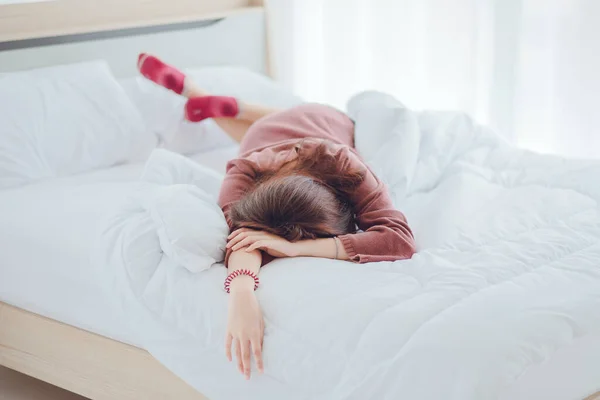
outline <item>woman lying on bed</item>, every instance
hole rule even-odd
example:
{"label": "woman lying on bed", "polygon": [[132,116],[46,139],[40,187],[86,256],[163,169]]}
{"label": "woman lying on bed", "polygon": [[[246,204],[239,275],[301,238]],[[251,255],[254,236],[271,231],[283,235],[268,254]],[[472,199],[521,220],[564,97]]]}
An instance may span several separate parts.
{"label": "woman lying on bed", "polygon": [[263,320],[259,304],[253,292],[257,286],[260,267],[274,258],[304,256],[346,260],[362,263],[378,261],[391,261],[410,258],[415,251],[414,238],[404,215],[393,206],[387,189],[362,161],[354,147],[354,122],[343,113],[326,105],[308,104],[281,111],[241,102],[234,98],[210,95],[199,88],[181,72],[152,56],[140,54],[137,65],[145,77],[188,98],[185,108],[186,119],[197,122],[210,117],[234,139],[240,143],[239,157],[229,162],[218,200],[230,227],[225,262],[229,270],[225,288],[231,293],[225,349],[228,359],[232,360],[231,348],[233,343],[240,372],[249,379],[252,353],[259,371],[263,370],[262,356]]}

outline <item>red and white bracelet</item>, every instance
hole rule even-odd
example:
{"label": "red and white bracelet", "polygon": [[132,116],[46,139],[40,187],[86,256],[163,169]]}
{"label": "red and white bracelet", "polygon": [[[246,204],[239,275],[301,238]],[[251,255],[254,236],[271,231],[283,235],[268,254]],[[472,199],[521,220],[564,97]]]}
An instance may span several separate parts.
{"label": "red and white bracelet", "polygon": [[230,293],[230,285],[233,280],[237,277],[245,275],[253,278],[254,280],[254,290],[256,290],[259,286],[260,282],[258,276],[253,272],[249,270],[245,269],[240,269],[242,270],[237,270],[229,274],[225,280],[224,284],[224,288],[227,293]]}

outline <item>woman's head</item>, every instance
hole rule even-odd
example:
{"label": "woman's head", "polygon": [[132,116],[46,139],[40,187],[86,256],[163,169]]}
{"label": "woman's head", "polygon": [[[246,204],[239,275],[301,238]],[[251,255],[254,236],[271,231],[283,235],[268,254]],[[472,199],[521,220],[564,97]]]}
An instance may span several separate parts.
{"label": "woman's head", "polygon": [[258,184],[255,189],[239,201],[231,208],[229,216],[235,225],[267,231],[292,241],[339,235],[355,231],[355,224],[352,212],[346,204],[341,203],[332,191],[309,176],[295,175],[275,176]]}
{"label": "woman's head", "polygon": [[244,227],[267,231],[292,241],[334,236],[355,232],[356,228],[353,210],[350,204],[349,195],[363,179],[363,174],[359,171],[351,170],[340,165],[338,154],[331,152],[327,144],[322,144],[306,152],[300,147],[296,148],[298,156],[293,162],[274,170],[256,171],[261,178],[254,189],[247,194],[229,209],[229,218],[236,229]]}

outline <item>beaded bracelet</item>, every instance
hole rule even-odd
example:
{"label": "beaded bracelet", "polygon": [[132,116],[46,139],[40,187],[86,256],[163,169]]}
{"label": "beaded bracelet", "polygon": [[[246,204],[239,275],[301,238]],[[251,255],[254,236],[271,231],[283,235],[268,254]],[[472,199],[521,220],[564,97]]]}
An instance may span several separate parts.
{"label": "beaded bracelet", "polygon": [[224,283],[224,288],[227,293],[230,293],[230,285],[233,280],[237,277],[245,275],[248,276],[252,277],[254,280],[254,290],[256,290],[259,286],[260,282],[258,277],[255,273],[251,271],[246,269],[241,269],[243,270],[237,270],[228,275]]}

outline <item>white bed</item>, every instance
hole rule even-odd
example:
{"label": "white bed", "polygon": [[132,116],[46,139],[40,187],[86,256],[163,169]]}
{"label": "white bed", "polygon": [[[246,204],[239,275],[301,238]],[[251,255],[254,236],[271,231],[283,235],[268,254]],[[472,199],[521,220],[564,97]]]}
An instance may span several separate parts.
{"label": "white bed", "polygon": [[[158,362],[144,350],[126,343],[138,344],[126,327],[122,311],[105,297],[106,289],[93,278],[89,266],[89,251],[93,244],[83,240],[92,238],[92,225],[97,224],[101,210],[92,207],[100,197],[116,206],[121,199],[107,192],[94,197],[91,179],[98,179],[104,187],[127,187],[138,178],[143,164],[141,159],[138,164],[76,174],[56,180],[68,186],[69,182],[88,182],[78,188],[59,186],[45,190],[53,184],[49,182],[7,189],[2,201],[1,247],[6,250],[0,264],[0,364],[93,399],[157,399],[172,398],[200,400],[205,398]],[[184,68],[231,65],[267,75],[270,67],[266,37],[266,16],[262,1],[252,0],[194,1],[178,0],[166,3],[160,0],[142,1],[88,2],[68,1],[0,5],[0,79],[4,74],[34,68],[105,59],[117,78],[129,78],[137,75],[134,58],[139,51],[157,53]],[[44,213],[44,197],[62,211],[77,210],[79,219],[70,218],[71,224],[65,224],[59,214],[48,216]],[[37,229],[29,229],[34,215],[43,218]],[[30,213],[14,210],[15,202],[32,208]],[[223,164],[224,158],[214,156],[213,160]],[[81,202],[84,198],[92,200],[87,206]],[[113,177],[122,183],[109,183]],[[42,199],[31,198],[43,192]]]}
{"label": "white bed", "polygon": [[[173,323],[165,337],[144,335],[139,331],[144,325],[128,327],[132,319],[131,308],[121,307],[114,281],[98,279],[91,256],[95,249],[98,231],[106,222],[105,216],[120,210],[145,184],[139,180],[144,164],[139,162],[41,181],[0,191],[0,363],[94,399],[200,399],[204,397],[170,373],[144,350],[149,350],[174,372],[195,388],[208,387],[215,399],[241,396],[271,400],[284,398],[314,400],[310,390],[299,386],[298,370],[307,370],[315,375],[315,386],[327,388],[330,371],[319,371],[325,364],[288,365],[271,354],[279,369],[249,383],[234,381],[220,392],[217,380],[206,382],[217,371],[224,371],[218,378],[238,377],[223,362],[222,348],[213,346],[221,340],[209,335],[203,343]],[[47,26],[37,32],[34,24],[19,31],[20,9],[12,8],[5,15],[12,24],[0,29],[0,72],[106,57],[117,77],[130,77],[134,72],[134,63],[124,62],[125,56],[145,46],[185,67],[198,67],[205,64],[237,64],[262,73],[267,72],[263,12],[256,1],[228,0],[221,10],[212,2],[181,2],[180,14],[157,20],[154,8],[149,8],[135,21],[137,0],[127,0],[131,3],[130,20],[107,26],[110,15],[101,12],[93,31],[109,31],[140,26],[204,20],[209,17],[228,17],[207,27],[177,27],[169,31],[129,32],[127,39],[87,37],[63,37],[43,44],[35,41],[46,36],[87,33],[82,27]],[[548,358],[532,364],[495,398],[502,400],[580,400],[600,390],[600,334],[565,334],[560,347]],[[405,208],[424,248],[434,248],[445,237],[462,233],[452,231],[455,214],[450,212],[427,215],[416,207],[424,200],[430,209],[464,210],[485,200],[481,198],[467,204],[461,196],[469,192],[472,176],[487,177],[491,173],[483,168],[458,178],[457,187],[444,186],[436,196],[422,200],[417,194]],[[182,51],[183,44],[199,43],[198,36],[206,33],[240,48],[232,58],[213,45],[193,57]],[[192,157],[200,164],[222,172],[225,164],[235,153],[235,146],[200,153]],[[347,267],[348,275],[357,282],[374,283],[387,276],[398,276],[390,264],[380,264],[366,279],[362,268]],[[162,319],[179,323],[205,305],[188,307],[184,305]],[[298,266],[316,270],[318,266],[314,260],[301,260],[287,265],[291,278],[301,282],[306,277],[292,274]],[[219,264],[212,268],[203,284],[217,290],[224,272]],[[279,294],[267,286],[259,295],[274,297],[265,309],[267,314],[275,312]],[[336,399],[355,399],[357,394],[340,384],[335,391]],[[377,309],[360,309],[357,304],[356,317],[375,318]],[[332,347],[354,344],[355,332],[332,343]],[[398,286],[399,290],[417,282],[418,271],[407,269],[408,284]],[[415,379],[425,387],[436,387],[429,374],[424,374]],[[520,180],[519,171],[508,169],[503,183]],[[265,282],[283,279],[271,270],[264,271]],[[225,317],[223,312],[211,319],[217,332]],[[45,10],[60,14],[60,2],[50,2]],[[423,227],[430,223],[439,232],[422,236]],[[464,164],[451,164],[448,175],[461,172]],[[408,315],[398,326],[415,322],[421,315]],[[223,306],[224,294],[219,293],[211,310]],[[282,335],[268,336],[265,343],[274,338],[283,347]],[[306,296],[292,285],[289,295]],[[271,326],[276,330],[291,320],[281,320]],[[536,184],[543,188],[543,174],[538,173]],[[439,259],[441,255],[424,251],[424,256]],[[213,365],[215,369],[203,376],[199,372]],[[331,278],[339,265],[328,265]],[[421,360],[435,360],[425,351]],[[380,300],[385,304],[388,293],[382,292]],[[182,47],[171,47],[173,37]],[[323,333],[334,331],[323,324]],[[568,191],[579,189],[575,181]],[[215,359],[212,365],[198,364]],[[190,321],[189,329],[199,328]],[[178,288],[190,290],[189,284]],[[306,299],[305,306],[315,305]],[[37,5],[25,10],[31,13]],[[466,256],[465,263],[474,261]]]}
{"label": "white bed", "polygon": [[[3,191],[0,197],[0,210],[11,210],[0,214],[0,240],[3,244],[3,250],[0,254],[0,263],[3,267],[0,283],[0,300],[31,312],[119,341],[139,346],[135,334],[129,331],[125,314],[108,295],[109,291],[96,279],[89,258],[98,228],[105,213],[122,205],[138,188],[143,163],[120,166]],[[530,399],[563,400],[576,388],[596,379],[600,350],[600,336],[588,336],[557,352],[552,359],[527,371],[517,383],[506,390],[501,400],[526,400]],[[192,157],[198,163],[220,172],[224,171],[225,161],[235,155],[235,146],[202,153]]]}
{"label": "white bed", "polygon": [[[116,308],[114,299],[107,298],[110,289],[101,286],[104,282],[96,279],[96,272],[91,270],[90,256],[100,227],[106,214],[122,206],[139,187],[144,163],[120,166],[42,182],[13,189],[4,190],[0,194],[0,240],[3,250],[0,254],[1,275],[0,284],[0,300],[31,312],[42,315],[91,332],[130,344],[139,345],[129,331],[122,310]],[[233,158],[236,147],[227,147],[191,156],[199,163],[222,173],[227,159]]]}
{"label": "white bed", "polygon": [[[574,398],[573,393],[577,393],[578,389],[598,382],[597,371],[599,367],[600,355],[600,335],[590,335],[577,340],[569,346],[559,350],[546,362],[531,368],[521,376],[517,383],[506,389],[501,398],[503,400],[524,400],[529,399],[560,400]],[[589,400],[598,398],[590,395]]]}
{"label": "white bed", "polygon": [[[581,399],[595,392],[600,382],[599,353],[600,320],[596,311],[600,305],[600,247],[597,206],[600,193],[590,178],[600,176],[600,163],[593,161],[569,161],[516,150],[491,131],[473,124],[468,117],[456,113],[430,112],[416,113],[402,107],[388,95],[366,93],[350,101],[349,111],[356,122],[356,146],[379,176],[389,184],[395,202],[406,214],[416,235],[419,251],[412,260],[362,266],[317,259],[279,259],[261,270],[264,285],[257,294],[266,318],[265,358],[268,371],[249,385],[238,379],[233,367],[222,358],[222,332],[224,328],[226,296],[218,288],[225,275],[220,265],[192,270],[166,257],[138,260],[131,256],[156,248],[154,231],[135,236],[134,248],[128,233],[141,232],[154,212],[142,213],[139,207],[121,210],[103,240],[101,264],[113,267],[108,273],[117,277],[115,291],[121,294],[146,349],[181,377],[210,397],[228,399],[244,394],[245,398],[330,399],[386,398],[507,399],[558,398]],[[179,159],[165,160],[172,171],[184,166]],[[370,97],[375,99],[379,107],[369,107]]]}

